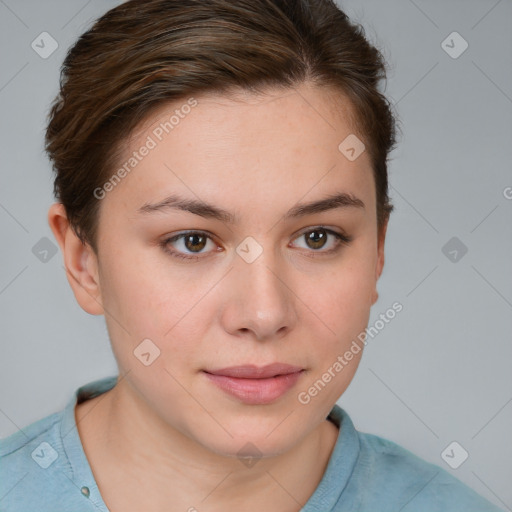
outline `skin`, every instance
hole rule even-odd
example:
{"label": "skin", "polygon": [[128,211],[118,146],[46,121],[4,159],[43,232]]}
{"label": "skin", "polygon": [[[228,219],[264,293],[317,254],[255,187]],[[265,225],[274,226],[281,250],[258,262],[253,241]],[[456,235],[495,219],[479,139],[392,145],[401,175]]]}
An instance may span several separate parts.
{"label": "skin", "polygon": [[[299,511],[320,483],[339,431],[326,417],[355,374],[362,351],[305,406],[296,396],[317,381],[367,326],[371,307],[378,300],[377,285],[384,263],[385,226],[377,232],[375,188],[368,151],[350,162],[337,147],[354,129],[350,121],[351,105],[338,93],[305,83],[295,89],[271,90],[260,95],[241,93],[236,96],[196,95],[199,104],[101,201],[97,254],[87,245],[82,245],[69,225],[62,205],[54,203],[47,218],[63,253],[68,279],[79,305],[91,315],[104,315],[121,376],[113,390],[75,407],[79,434],[103,498],[111,511],[161,510],[206,511],[236,510]],[[269,405],[247,405],[214,386],[201,370],[245,364],[263,365],[278,361],[305,368],[294,388]],[[141,216],[136,210],[147,202],[156,202],[173,193],[210,202],[240,216],[234,225],[176,210]],[[336,191],[350,193],[364,202],[364,208],[337,209],[284,221],[284,213],[297,204],[323,198]],[[185,230],[207,231],[213,235],[199,252],[199,260],[183,260],[167,254],[158,242]],[[126,157],[142,146],[151,130],[185,102],[160,107],[125,143]],[[330,235],[324,246],[310,246],[304,234],[320,226],[350,235],[354,239],[331,255],[320,254],[336,246],[336,238]],[[147,337],[160,348],[160,356],[148,367],[134,356],[133,350]],[[254,262],[248,263],[235,252],[238,245],[250,235],[264,250]],[[236,453],[250,441],[263,456],[251,467],[242,464]],[[182,239],[169,245],[175,250],[194,255]]]}

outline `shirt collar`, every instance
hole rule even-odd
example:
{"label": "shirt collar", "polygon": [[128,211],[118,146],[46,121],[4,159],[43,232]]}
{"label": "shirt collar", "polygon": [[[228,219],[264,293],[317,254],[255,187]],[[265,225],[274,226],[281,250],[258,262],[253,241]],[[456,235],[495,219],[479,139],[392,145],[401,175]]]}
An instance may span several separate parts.
{"label": "shirt collar", "polygon": [[334,509],[347,485],[355,467],[359,456],[360,450],[359,436],[347,412],[335,403],[327,418],[335,424],[339,430],[338,438],[332,452],[325,472],[318,486],[305,505],[301,512],[315,512],[319,510],[329,512]]}
{"label": "shirt collar", "polygon": [[78,432],[75,415],[75,406],[80,403],[103,393],[114,387],[117,381],[117,376],[112,376],[91,382],[77,389],[63,411],[63,416],[60,429],[60,434],[63,446],[70,465],[70,473],[69,478],[96,507],[100,512],[109,512],[101,496],[90,466],[85,454]]}

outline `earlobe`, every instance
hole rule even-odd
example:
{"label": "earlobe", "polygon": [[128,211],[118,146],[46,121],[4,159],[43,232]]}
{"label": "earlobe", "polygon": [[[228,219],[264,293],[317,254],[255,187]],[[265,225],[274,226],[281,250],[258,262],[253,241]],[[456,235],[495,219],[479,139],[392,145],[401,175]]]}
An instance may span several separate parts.
{"label": "earlobe", "polygon": [[94,315],[103,314],[98,268],[97,256],[88,244],[83,244],[70,225],[64,207],[61,203],[53,203],[48,212],[48,223],[62,251],[67,278],[79,305],[88,313]]}

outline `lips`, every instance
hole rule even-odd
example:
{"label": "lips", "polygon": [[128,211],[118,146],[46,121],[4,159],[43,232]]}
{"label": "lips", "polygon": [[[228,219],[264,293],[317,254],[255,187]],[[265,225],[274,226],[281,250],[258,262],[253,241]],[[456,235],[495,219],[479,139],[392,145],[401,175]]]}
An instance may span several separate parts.
{"label": "lips", "polygon": [[217,375],[236,378],[255,379],[261,379],[273,377],[280,375],[286,375],[298,372],[303,368],[282,363],[274,363],[262,367],[258,367],[254,365],[248,365],[232,367],[216,370],[209,370],[206,372],[213,375]]}
{"label": "lips", "polygon": [[303,373],[303,368],[283,363],[275,363],[260,367],[253,365],[244,365],[212,370],[205,370],[204,373],[209,380],[224,392],[249,405],[260,405],[269,404],[276,401],[294,386]]}

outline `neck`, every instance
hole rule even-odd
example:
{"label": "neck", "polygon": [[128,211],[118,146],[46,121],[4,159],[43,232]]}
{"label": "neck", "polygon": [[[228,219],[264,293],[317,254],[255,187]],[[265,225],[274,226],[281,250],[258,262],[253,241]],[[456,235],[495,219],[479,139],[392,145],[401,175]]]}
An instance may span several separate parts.
{"label": "neck", "polygon": [[242,509],[246,511],[300,511],[320,482],[337,439],[338,429],[329,421],[324,421],[314,429],[291,450],[278,456],[266,457],[251,462],[220,455],[199,444],[163,421],[151,409],[128,385],[121,382],[108,392],[77,406],[77,425],[84,449],[104,501],[112,512],[136,510],[179,510],[195,512]]}

